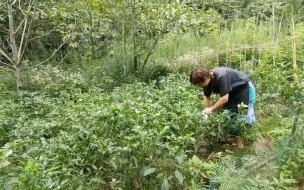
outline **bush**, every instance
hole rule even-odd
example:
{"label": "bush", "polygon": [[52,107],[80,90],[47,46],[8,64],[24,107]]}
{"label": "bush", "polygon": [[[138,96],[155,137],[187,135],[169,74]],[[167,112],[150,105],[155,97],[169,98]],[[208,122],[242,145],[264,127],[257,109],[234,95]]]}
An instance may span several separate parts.
{"label": "bush", "polygon": [[[0,112],[0,120],[11,127],[6,136],[6,145],[1,151],[3,155],[0,160],[5,166],[0,167],[2,188],[33,189],[60,188],[69,189],[82,188],[86,189],[103,188],[112,188],[131,189],[135,186],[151,187],[160,187],[168,183],[174,189],[182,187],[203,187],[206,181],[200,177],[200,173],[189,172],[198,158],[205,155],[209,145],[215,147],[221,132],[220,125],[227,121],[224,115],[213,115],[211,120],[205,120],[200,113],[202,109],[200,90],[189,84],[187,75],[171,75],[165,78],[160,78],[158,85],[154,81],[149,84],[137,82],[115,88],[113,92],[100,93],[95,87],[84,93],[76,89],[72,91],[61,91],[57,97],[51,97],[34,93],[29,93],[17,104],[10,101],[0,103],[5,109]],[[200,161],[201,167],[211,168]]]}
{"label": "bush", "polygon": [[46,93],[52,96],[58,96],[60,93],[60,91],[72,89],[76,88],[80,88],[84,89],[87,88],[85,78],[79,73],[75,72],[71,72],[67,70],[64,70],[48,65],[47,66],[40,68],[36,68],[32,70],[32,73],[29,78],[30,88],[34,90]]}

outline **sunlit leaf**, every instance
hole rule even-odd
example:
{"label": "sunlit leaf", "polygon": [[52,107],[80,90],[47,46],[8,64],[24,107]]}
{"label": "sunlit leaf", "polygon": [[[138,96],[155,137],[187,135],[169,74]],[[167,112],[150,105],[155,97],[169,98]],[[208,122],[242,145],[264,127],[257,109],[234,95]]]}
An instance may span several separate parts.
{"label": "sunlit leaf", "polygon": [[169,187],[169,183],[167,179],[168,178],[165,178],[162,183],[161,186],[161,190],[169,190],[170,186]]}
{"label": "sunlit leaf", "polygon": [[140,171],[140,176],[142,177],[147,176],[155,172],[156,169],[155,168],[143,167]]}
{"label": "sunlit leaf", "polygon": [[178,171],[177,170],[174,172],[176,177],[178,180],[180,184],[182,184],[184,179],[183,175]]}

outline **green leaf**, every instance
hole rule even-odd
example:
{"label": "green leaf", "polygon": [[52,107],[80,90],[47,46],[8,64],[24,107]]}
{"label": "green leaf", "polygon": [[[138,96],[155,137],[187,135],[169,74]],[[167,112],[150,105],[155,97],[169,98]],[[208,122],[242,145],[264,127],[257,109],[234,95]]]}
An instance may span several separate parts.
{"label": "green leaf", "polygon": [[22,142],[15,144],[16,147],[19,148],[25,145],[25,142]]}
{"label": "green leaf", "polygon": [[70,180],[66,179],[62,181],[61,181],[60,185],[63,185],[65,184]]}
{"label": "green leaf", "polygon": [[11,185],[6,185],[8,184],[4,185],[4,189],[7,190],[13,190],[13,186]]}
{"label": "green leaf", "polygon": [[177,178],[181,185],[183,182],[184,178],[182,174],[177,170],[175,172],[176,179]]}
{"label": "green leaf", "polygon": [[9,161],[5,160],[6,161],[0,162],[0,169],[3,168],[7,167],[10,163]]}
{"label": "green leaf", "polygon": [[132,156],[134,161],[135,166],[138,167],[137,159],[136,158]]}
{"label": "green leaf", "polygon": [[157,178],[161,178],[165,175],[163,173],[159,173],[156,177]]}
{"label": "green leaf", "polygon": [[273,177],[273,179],[275,183],[279,183],[279,180],[277,178]]}
{"label": "green leaf", "polygon": [[49,178],[46,184],[47,187],[50,187],[52,185],[53,181],[51,178]]}
{"label": "green leaf", "polygon": [[117,169],[117,167],[116,163],[112,160],[111,159],[110,164],[111,164],[113,168]]}
{"label": "green leaf", "polygon": [[195,155],[193,155],[192,159],[191,159],[194,164],[202,164],[202,161]]}
{"label": "green leaf", "polygon": [[143,177],[147,176],[155,172],[156,169],[154,168],[143,167],[140,172],[140,176]]}
{"label": "green leaf", "polygon": [[6,157],[10,156],[13,152],[11,149],[9,150],[6,152],[5,152],[4,156],[5,154],[5,158]]}
{"label": "green leaf", "polygon": [[181,155],[176,157],[176,161],[177,160],[179,164],[182,164],[184,160],[187,156],[188,155],[183,154]]}
{"label": "green leaf", "polygon": [[17,183],[19,180],[19,178],[18,177],[14,177],[10,179],[11,180],[7,182],[6,185],[9,185]]}
{"label": "green leaf", "polygon": [[94,170],[98,170],[98,168],[94,165],[92,165],[92,167]]}
{"label": "green leaf", "polygon": [[169,183],[166,177],[163,181],[162,185],[161,186],[161,190],[169,190]]}

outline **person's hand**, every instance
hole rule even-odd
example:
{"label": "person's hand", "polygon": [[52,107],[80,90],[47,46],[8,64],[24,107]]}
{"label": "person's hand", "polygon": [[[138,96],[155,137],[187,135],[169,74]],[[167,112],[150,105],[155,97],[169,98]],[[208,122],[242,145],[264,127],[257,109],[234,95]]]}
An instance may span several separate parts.
{"label": "person's hand", "polygon": [[205,108],[202,113],[206,115],[210,115],[212,112],[211,108]]}

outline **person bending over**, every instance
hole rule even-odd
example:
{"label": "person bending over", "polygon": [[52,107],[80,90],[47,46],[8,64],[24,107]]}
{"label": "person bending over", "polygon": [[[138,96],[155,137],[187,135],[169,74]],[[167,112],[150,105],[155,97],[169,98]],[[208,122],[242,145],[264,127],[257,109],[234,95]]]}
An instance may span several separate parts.
{"label": "person bending over", "polygon": [[[203,110],[203,114],[212,114],[215,110],[222,109],[222,108],[228,110],[232,113],[239,113],[239,105],[244,105],[248,106],[248,109],[246,117],[246,122],[251,126],[253,126],[255,122],[254,104],[255,102],[255,87],[253,83],[250,79],[248,75],[237,70],[227,67],[220,67],[213,69],[209,71],[202,67],[197,67],[190,75],[190,82],[195,85],[203,86],[204,97],[204,101],[205,109]],[[211,105],[211,93],[216,93],[220,95],[220,98],[215,104]],[[239,148],[243,148],[243,143],[240,137],[237,137],[237,141],[236,143]]]}

